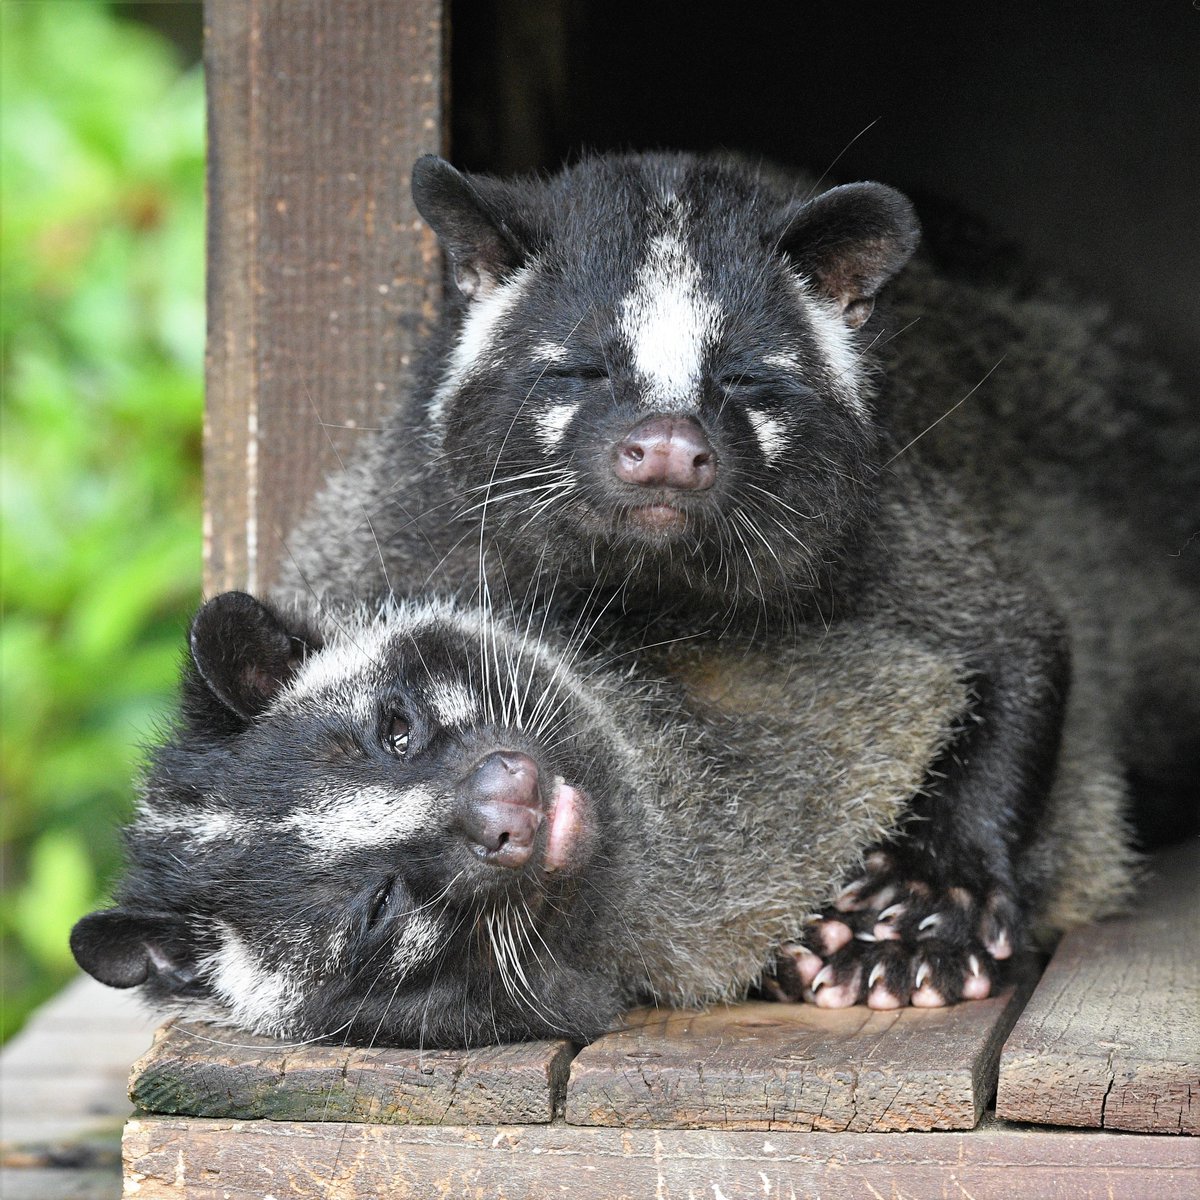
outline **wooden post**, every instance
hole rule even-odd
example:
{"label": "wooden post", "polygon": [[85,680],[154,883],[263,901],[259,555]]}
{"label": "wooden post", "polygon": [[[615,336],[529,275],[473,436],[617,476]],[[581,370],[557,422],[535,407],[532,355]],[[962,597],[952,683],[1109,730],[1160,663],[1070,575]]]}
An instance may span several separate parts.
{"label": "wooden post", "polygon": [[206,0],[209,143],[207,410],[205,437],[205,586],[209,592],[236,587],[259,591],[269,587],[286,552],[283,540],[323,477],[354,444],[355,431],[377,425],[385,401],[410,385],[413,348],[435,315],[439,294],[439,254],[433,234],[419,221],[409,194],[409,169],[419,153],[443,151],[446,139],[445,68],[446,17],[442,0]]}

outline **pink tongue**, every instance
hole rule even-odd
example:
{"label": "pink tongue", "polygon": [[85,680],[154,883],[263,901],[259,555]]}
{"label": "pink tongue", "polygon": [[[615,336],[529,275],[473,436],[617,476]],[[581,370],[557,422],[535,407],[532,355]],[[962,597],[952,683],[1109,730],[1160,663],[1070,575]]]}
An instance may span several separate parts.
{"label": "pink tongue", "polygon": [[558,778],[552,797],[547,841],[544,857],[544,866],[547,871],[561,870],[568,866],[570,858],[583,826],[583,811],[584,799],[581,793]]}

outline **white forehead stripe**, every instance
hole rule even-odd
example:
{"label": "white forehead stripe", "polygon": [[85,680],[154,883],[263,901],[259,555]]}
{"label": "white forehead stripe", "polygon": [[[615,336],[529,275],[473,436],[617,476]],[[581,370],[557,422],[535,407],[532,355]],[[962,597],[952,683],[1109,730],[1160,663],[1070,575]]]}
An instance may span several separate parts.
{"label": "white forehead stripe", "polygon": [[853,336],[831,302],[817,295],[804,279],[793,275],[792,281],[830,376],[831,387],[844,405],[863,420],[867,419],[868,413],[860,395],[860,354],[856,348]]}
{"label": "white forehead stripe", "polygon": [[283,822],[286,827],[294,830],[311,849],[332,855],[368,847],[383,846],[408,838],[435,818],[437,796],[431,789],[420,787],[396,790],[376,786],[343,792],[335,792],[301,799],[298,808]]}
{"label": "white forehead stripe", "polygon": [[274,701],[273,708],[282,712],[311,710],[314,701],[323,713],[335,708],[360,724],[367,725],[376,718],[374,694],[378,683],[376,665],[383,660],[392,632],[384,621],[371,625],[361,625],[326,644],[319,652],[309,655],[296,676]]}
{"label": "white forehead stripe", "polygon": [[789,352],[778,352],[763,356],[763,362],[767,365],[782,370],[792,372],[798,372],[803,370],[803,365],[798,356]]}
{"label": "white forehead stripe", "polygon": [[531,356],[535,361],[550,365],[561,361],[567,357],[568,352],[564,345],[550,341],[542,341],[531,348]]}
{"label": "white forehead stripe", "polygon": [[508,281],[495,288],[483,298],[469,303],[458,340],[451,353],[448,367],[433,396],[429,412],[429,421],[436,427],[444,421],[447,409],[454,395],[471,374],[483,365],[500,365],[496,355],[495,338],[497,331],[526,290],[532,271],[531,265],[517,271]]}
{"label": "white forehead stripe", "polygon": [[534,421],[540,439],[547,449],[555,449],[563,438],[566,429],[579,407],[579,401],[555,404],[536,415]]}
{"label": "white forehead stripe", "polygon": [[782,452],[786,444],[785,427],[779,420],[768,415],[757,409],[747,408],[746,413],[755,430],[761,449],[768,463],[773,462]]}
{"label": "white forehead stripe", "polygon": [[201,966],[216,993],[227,1006],[233,1021],[261,1033],[278,1033],[285,1031],[287,1020],[299,1005],[302,997],[296,979],[290,979],[282,972],[267,968],[232,928],[221,922],[219,926],[221,947],[204,959]]}
{"label": "white forehead stripe", "polygon": [[676,205],[671,227],[653,237],[636,277],[634,289],[621,301],[619,325],[645,390],[644,400],[647,406],[664,411],[689,409],[695,405],[705,356],[718,336],[722,312],[713,298],[702,290],[699,268],[688,252],[683,232],[682,212]]}
{"label": "white forehead stripe", "polygon": [[462,682],[451,680],[439,680],[430,686],[426,694],[426,699],[436,720],[440,725],[450,727],[461,727],[466,726],[477,720],[480,716],[478,704],[474,695]]}

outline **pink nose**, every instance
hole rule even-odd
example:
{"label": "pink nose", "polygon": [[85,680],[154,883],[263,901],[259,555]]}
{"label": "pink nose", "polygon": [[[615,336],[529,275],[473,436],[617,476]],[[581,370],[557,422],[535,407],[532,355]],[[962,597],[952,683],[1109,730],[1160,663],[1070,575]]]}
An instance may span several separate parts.
{"label": "pink nose", "polygon": [[467,809],[463,816],[463,828],[476,853],[486,861],[495,865],[516,868],[523,866],[532,856],[534,842],[544,816],[539,798],[537,764],[525,754],[511,751],[497,751],[483,760],[466,782]]}
{"label": "pink nose", "polygon": [[658,415],[647,418],[634,427],[616,446],[613,469],[617,477],[627,483],[648,487],[670,488],[680,490],[702,490],[713,486],[717,471],[716,454],[699,423],[691,417]]}

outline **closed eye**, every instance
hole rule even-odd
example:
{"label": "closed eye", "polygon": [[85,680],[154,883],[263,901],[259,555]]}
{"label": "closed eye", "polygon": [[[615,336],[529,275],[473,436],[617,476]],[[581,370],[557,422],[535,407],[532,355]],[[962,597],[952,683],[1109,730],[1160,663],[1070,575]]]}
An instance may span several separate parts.
{"label": "closed eye", "polygon": [[816,395],[815,390],[792,375],[776,376],[769,373],[734,372],[730,371],[716,378],[717,386],[726,393],[749,392],[768,394],[775,399],[791,404],[804,401]]}
{"label": "closed eye", "polygon": [[609,378],[608,370],[604,366],[593,363],[579,363],[577,364],[565,364],[548,366],[543,372],[544,378],[587,382],[605,380]]}
{"label": "closed eye", "polygon": [[396,880],[394,876],[385,880],[373,895],[367,913],[365,927],[367,931],[373,930],[386,915],[396,887]]}
{"label": "closed eye", "polygon": [[772,380],[747,372],[740,373],[726,373],[717,379],[718,386],[727,391],[739,389],[758,389],[770,386]]}

